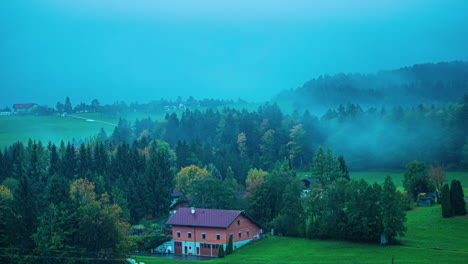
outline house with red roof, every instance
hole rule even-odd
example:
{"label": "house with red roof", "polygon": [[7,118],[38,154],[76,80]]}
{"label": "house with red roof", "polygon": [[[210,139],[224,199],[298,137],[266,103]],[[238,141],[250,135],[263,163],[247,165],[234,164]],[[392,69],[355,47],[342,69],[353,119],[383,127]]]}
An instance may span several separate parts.
{"label": "house with red roof", "polygon": [[165,224],[172,225],[172,233],[174,245],[174,254],[180,254],[210,256],[218,256],[218,249],[222,244],[225,248],[228,243],[230,235],[232,236],[234,249],[241,247],[251,241],[260,237],[261,229],[260,225],[242,211],[234,210],[222,210],[191,208],[181,208],[176,211]]}
{"label": "house with red roof", "polygon": [[13,109],[14,109],[16,113],[29,113],[37,107],[38,107],[38,105],[34,103],[26,103],[24,104],[15,104],[13,105]]}

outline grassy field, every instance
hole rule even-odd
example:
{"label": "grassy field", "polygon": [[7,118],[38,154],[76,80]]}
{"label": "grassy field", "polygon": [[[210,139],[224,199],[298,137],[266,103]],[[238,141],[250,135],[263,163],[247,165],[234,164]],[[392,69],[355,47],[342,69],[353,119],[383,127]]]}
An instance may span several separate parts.
{"label": "grassy field", "polygon": [[[233,254],[223,259],[214,259],[203,263],[243,263],[256,264],[293,263],[297,264],[306,263],[391,263],[392,256],[395,263],[468,263],[468,216],[445,219],[441,218],[440,205],[426,208],[421,208],[408,212],[407,232],[405,237],[401,239],[402,245],[386,246],[338,241],[309,240],[299,238],[271,237],[246,246],[240,249]],[[137,257],[137,260],[147,264],[156,263],[185,263],[187,262],[164,259],[143,257]]]}
{"label": "grassy field", "polygon": [[[404,172],[396,172],[374,171],[366,171],[362,172],[350,172],[350,177],[354,179],[365,179],[368,183],[372,184],[375,182],[382,184],[386,176],[389,175],[392,177],[393,181],[397,186],[400,191],[404,191],[402,184],[404,176],[403,177]],[[468,172],[447,172],[445,177],[446,183],[450,184],[453,179],[459,180],[463,187],[465,197],[468,197]]]}
{"label": "grassy field", "polygon": [[[103,128],[109,136],[115,131],[113,125],[105,124],[96,121],[101,121],[114,124],[118,124],[120,118],[125,119],[132,123],[137,119],[151,118],[154,121],[164,120],[166,112],[156,113],[148,113],[132,112],[130,113],[112,115],[100,113],[86,113],[72,114],[72,116],[77,116],[88,120],[73,118],[69,116],[63,117],[57,115],[45,116],[23,115],[0,116],[0,148],[8,146],[19,141],[25,143],[30,139],[36,140],[40,140],[44,143],[50,142],[59,143],[62,139],[66,142],[74,139],[79,140],[94,136]],[[235,108],[240,110],[245,109],[252,111],[256,110],[262,104],[258,103],[248,103],[244,104],[233,104],[217,108],[220,112],[225,107]],[[184,110],[174,111],[180,119]],[[197,109],[203,112],[206,111],[205,106]]]}
{"label": "grassy field", "polygon": [[44,143],[50,142],[58,143],[62,140],[67,141],[74,139],[84,139],[97,134],[103,127],[107,134],[111,134],[114,128],[113,126],[96,122],[92,122],[68,117],[63,117],[55,115],[51,116],[0,116],[0,147],[8,146],[18,141],[25,143],[30,139],[36,140],[40,140]]}

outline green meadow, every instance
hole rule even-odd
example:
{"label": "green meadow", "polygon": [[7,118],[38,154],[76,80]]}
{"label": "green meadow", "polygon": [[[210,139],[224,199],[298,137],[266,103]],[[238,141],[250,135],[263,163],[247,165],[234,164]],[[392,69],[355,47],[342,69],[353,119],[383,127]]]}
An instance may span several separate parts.
{"label": "green meadow", "polygon": [[69,117],[62,117],[57,115],[45,116],[40,116],[26,115],[22,116],[18,115],[14,115],[10,116],[0,116],[0,147],[5,147],[19,141],[25,143],[30,139],[37,140],[41,140],[44,144],[50,141],[54,143],[60,143],[61,140],[68,141],[75,139],[84,139],[97,134],[103,127],[107,134],[111,134],[114,128],[112,125],[111,125]]}
{"label": "green meadow", "polygon": [[[30,139],[37,140],[41,140],[44,144],[50,141],[57,144],[61,141],[67,142],[67,141],[84,139],[95,136],[103,128],[108,135],[112,134],[114,130],[114,125],[101,123],[100,121],[113,124],[118,124],[120,118],[128,120],[131,124],[138,119],[150,118],[154,121],[163,121],[167,112],[153,113],[130,112],[130,113],[109,114],[99,113],[78,113],[63,117],[58,115],[43,116],[27,115],[22,115],[0,116],[0,149],[19,141],[25,143]],[[238,109],[245,109],[249,111],[253,111],[263,104],[257,103],[245,103],[243,104],[237,103],[215,108],[213,108],[221,112],[224,107],[228,107]],[[179,119],[185,110],[178,110],[170,113],[176,113]],[[202,111],[206,111],[207,107],[201,107],[196,110]],[[82,119],[70,117],[72,116],[83,118]]]}
{"label": "green meadow", "polygon": [[[140,113],[131,113],[119,115],[111,115],[99,113],[81,113],[68,116],[53,115],[47,116],[23,115],[0,116],[0,147],[5,147],[19,141],[25,143],[30,139],[36,140],[40,140],[44,143],[51,142],[59,144],[62,139],[65,142],[75,139],[77,140],[84,139],[95,136],[100,132],[101,128],[110,136],[114,130],[114,124],[118,124],[120,118],[126,119],[132,123],[137,119],[150,118],[155,121],[158,120],[164,120],[165,113],[154,114]],[[176,114],[181,115],[181,110]]]}
{"label": "green meadow", "polygon": [[[273,237],[266,238],[237,250],[234,254],[221,259],[210,260],[206,263],[239,263],[260,264],[293,263],[297,264],[320,263],[392,263],[392,257],[396,263],[468,263],[468,216],[445,219],[441,217],[440,206],[436,205],[432,207],[418,208],[407,213],[408,220],[406,236],[401,239],[401,245],[386,246],[327,240],[310,240],[301,238]],[[136,257],[137,260],[146,264],[159,263],[187,263],[184,261],[178,261],[159,258],[143,257]]]}

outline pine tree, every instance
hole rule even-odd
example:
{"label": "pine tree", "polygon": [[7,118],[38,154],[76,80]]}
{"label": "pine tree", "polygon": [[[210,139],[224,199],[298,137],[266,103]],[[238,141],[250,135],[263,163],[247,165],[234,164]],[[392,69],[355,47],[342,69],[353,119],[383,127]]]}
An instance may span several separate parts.
{"label": "pine tree", "polygon": [[30,182],[26,175],[23,175],[20,180],[18,188],[14,194],[14,202],[15,204],[14,209],[17,216],[17,228],[18,246],[21,248],[32,249],[34,245],[32,238],[33,233],[35,233],[37,225],[37,210],[35,202],[36,202]]}
{"label": "pine tree", "polygon": [[72,113],[72,105],[69,97],[67,95],[64,106],[64,111],[69,114]]}
{"label": "pine tree", "polygon": [[75,149],[73,145],[69,142],[68,141],[65,151],[64,157],[62,160],[61,171],[61,175],[65,177],[67,178],[65,179],[71,180],[75,179],[76,175],[77,167],[77,163]]}
{"label": "pine tree", "polygon": [[339,156],[338,159],[340,170],[343,178],[347,179],[349,180],[350,178],[348,169],[345,161],[343,157],[344,156]]}
{"label": "pine tree", "polygon": [[170,150],[168,145],[155,141],[151,143],[150,150],[150,156],[147,165],[145,174],[148,191],[146,198],[147,209],[147,213],[156,216],[165,214],[169,208],[171,194],[174,187],[174,175],[171,166],[171,161],[169,152]]}
{"label": "pine tree", "polygon": [[50,149],[49,163],[48,172],[50,178],[52,175],[60,173],[60,163],[59,156],[57,150],[57,148],[55,144],[52,144],[51,148]]}
{"label": "pine tree", "polygon": [[451,199],[450,190],[448,184],[444,184],[442,188],[441,199],[441,203],[442,215],[445,219],[446,218],[453,216],[453,212]]}
{"label": "pine tree", "polygon": [[460,181],[456,180],[452,180],[450,190],[450,198],[454,216],[455,215],[466,215],[466,204],[464,200],[464,195],[462,187]]}
{"label": "pine tree", "polygon": [[319,180],[322,185],[326,185],[325,178],[325,154],[322,147],[319,147],[315,153],[312,164],[311,171],[312,177],[313,177]]}

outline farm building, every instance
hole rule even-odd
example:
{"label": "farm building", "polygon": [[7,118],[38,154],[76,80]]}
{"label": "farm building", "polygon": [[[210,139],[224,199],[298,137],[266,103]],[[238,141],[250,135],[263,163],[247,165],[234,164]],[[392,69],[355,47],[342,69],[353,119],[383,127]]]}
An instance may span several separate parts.
{"label": "farm building", "polygon": [[179,208],[184,208],[188,207],[190,201],[190,197],[186,196],[178,190],[175,188],[174,188],[171,197],[172,195],[172,201],[169,209],[172,214],[176,212]]}
{"label": "farm building", "polygon": [[261,232],[261,227],[252,219],[242,211],[186,208],[179,208],[175,214],[170,217],[166,224],[172,225],[172,233],[174,245],[174,254],[180,254],[210,256],[218,256],[218,250],[221,245],[226,246],[230,236],[232,236],[234,249],[238,248],[259,237]]}
{"label": "farm building", "polygon": [[25,104],[15,104],[14,103],[13,108],[16,113],[29,113],[37,107],[38,105],[34,103],[27,103]]}

